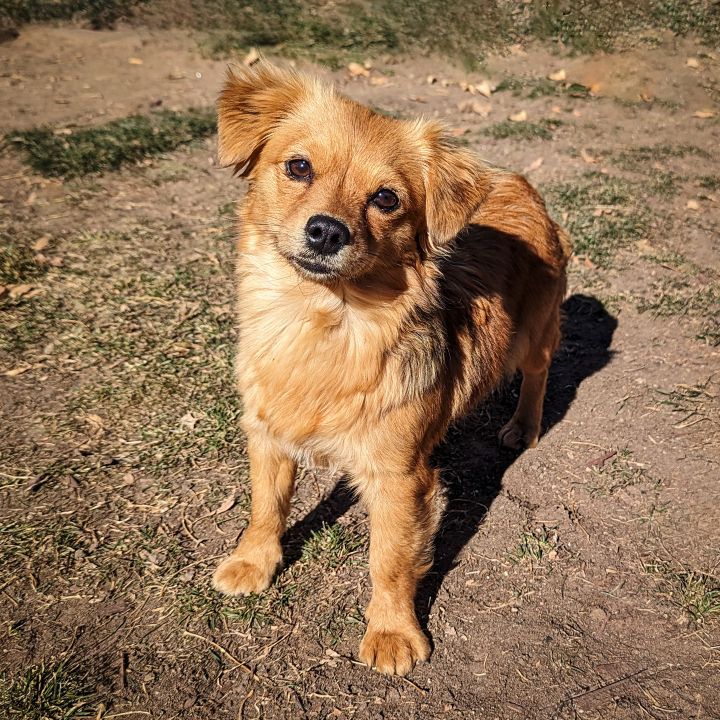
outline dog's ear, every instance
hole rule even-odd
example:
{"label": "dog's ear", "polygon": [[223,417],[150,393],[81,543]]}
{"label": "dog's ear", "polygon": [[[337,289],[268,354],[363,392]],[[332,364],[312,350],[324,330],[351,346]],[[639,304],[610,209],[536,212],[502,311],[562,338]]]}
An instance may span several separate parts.
{"label": "dog's ear", "polygon": [[423,125],[425,167],[424,176],[426,202],[425,209],[426,230],[425,249],[428,254],[440,254],[455,236],[468,224],[474,212],[483,201],[489,190],[489,171],[475,155],[452,144],[443,131],[442,127],[434,123]]}
{"label": "dog's ear", "polygon": [[312,82],[296,73],[279,69],[264,61],[260,61],[249,68],[229,69],[224,87],[218,101],[218,159],[222,166],[234,165],[239,173],[246,176],[254,165],[260,152],[274,130],[297,106],[310,91]]}

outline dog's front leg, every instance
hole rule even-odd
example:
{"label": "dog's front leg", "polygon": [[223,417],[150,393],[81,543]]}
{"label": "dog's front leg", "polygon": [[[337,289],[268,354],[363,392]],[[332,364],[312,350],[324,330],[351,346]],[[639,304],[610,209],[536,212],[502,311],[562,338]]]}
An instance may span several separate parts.
{"label": "dog's front leg", "polygon": [[374,592],[366,612],[368,627],[360,648],[360,657],[363,662],[383,673],[405,675],[411,670],[416,662],[426,660],[430,653],[429,641],[419,625],[414,606],[417,583],[432,564],[432,545],[440,514],[437,473],[423,462],[414,474],[395,477],[387,476],[362,483],[361,488],[369,508],[371,529],[370,552],[370,571]]}
{"label": "dog's front leg", "polygon": [[251,493],[251,517],[250,522],[234,552],[219,565],[213,577],[213,586],[220,591],[234,596],[263,591],[269,587],[276,572],[282,563],[282,550],[280,540],[284,531],[294,486],[296,463],[275,444],[262,436],[248,434],[248,453],[250,461]]}

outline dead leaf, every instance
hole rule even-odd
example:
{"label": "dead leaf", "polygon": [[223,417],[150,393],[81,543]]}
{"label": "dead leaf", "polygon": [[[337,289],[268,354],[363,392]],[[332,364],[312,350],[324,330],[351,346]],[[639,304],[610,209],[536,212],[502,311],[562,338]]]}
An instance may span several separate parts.
{"label": "dead leaf", "polygon": [[583,161],[588,164],[593,164],[598,162],[598,159],[590,154],[590,153],[583,148],[580,150],[580,154]]}
{"label": "dead leaf", "polygon": [[36,252],[40,252],[48,247],[50,239],[50,235],[43,235],[32,245],[32,249]]}
{"label": "dead leaf", "polygon": [[487,117],[490,113],[492,109],[492,105],[476,100],[465,100],[458,103],[458,111],[465,113],[474,113],[483,117]]}
{"label": "dead leaf", "polygon": [[28,365],[26,366],[22,366],[11,369],[3,372],[3,375],[10,377],[15,377],[19,375],[24,373],[32,368],[32,365]]}
{"label": "dead leaf", "polygon": [[427,103],[427,99],[423,96],[411,95],[412,96],[408,96],[408,99],[414,102],[419,103]]}
{"label": "dead leaf", "polygon": [[653,101],[654,97],[652,94],[644,92],[643,92],[641,93],[640,94],[640,99],[644,102],[649,103]]}
{"label": "dead leaf", "polygon": [[389,83],[389,79],[385,76],[374,76],[369,78],[369,84],[373,86],[384,86]]}
{"label": "dead leaf", "polygon": [[522,110],[509,116],[509,120],[513,122],[523,122],[527,120],[528,116],[526,111]]}
{"label": "dead leaf", "polygon": [[185,428],[190,431],[193,431],[197,422],[199,418],[193,415],[192,412],[188,411],[181,417],[179,422],[180,426]]}
{"label": "dead leaf", "polygon": [[554,106],[552,106],[551,111],[554,113],[561,113],[562,111],[561,107],[556,105]]}
{"label": "dead leaf", "polygon": [[33,290],[34,286],[31,284],[17,284],[15,285],[9,286],[9,296],[13,299],[23,296],[27,295]]}
{"label": "dead leaf", "polygon": [[490,97],[496,86],[491,85],[489,81],[485,80],[479,84],[474,86],[476,92],[486,97]]}
{"label": "dead leaf", "polygon": [[251,47],[251,48],[243,60],[243,63],[246,67],[250,67],[256,63],[262,58],[256,47]]}
{"label": "dead leaf", "polygon": [[566,72],[563,68],[547,75],[549,80],[556,82],[560,82],[566,80],[567,76]]}
{"label": "dead leaf", "polygon": [[215,515],[222,514],[229,511],[236,503],[236,496],[234,492],[223,500],[215,511]]}
{"label": "dead leaf", "polygon": [[691,68],[695,69],[699,69],[700,67],[700,63],[698,59],[694,57],[688,57],[686,61],[686,65]]}
{"label": "dead leaf", "polygon": [[701,119],[708,119],[713,118],[716,114],[714,111],[707,109],[703,110],[698,110],[693,113],[693,117]]}
{"label": "dead leaf", "polygon": [[363,77],[367,77],[371,74],[368,69],[356,62],[351,62],[347,67],[347,68],[352,78]]}
{"label": "dead leaf", "polygon": [[544,161],[544,157],[539,157],[529,165],[522,170],[523,174],[527,174],[540,168]]}
{"label": "dead leaf", "polygon": [[103,434],[106,427],[102,418],[96,414],[85,414],[81,419],[89,425],[90,433],[95,436],[99,436]]}
{"label": "dead leaf", "polygon": [[695,200],[691,200],[693,199],[687,201],[686,207],[687,209],[695,211],[700,209],[700,207],[699,203]]}
{"label": "dead leaf", "polygon": [[143,60],[139,58],[135,57],[132,57],[128,59],[128,63],[132,65],[141,65],[143,64]]}

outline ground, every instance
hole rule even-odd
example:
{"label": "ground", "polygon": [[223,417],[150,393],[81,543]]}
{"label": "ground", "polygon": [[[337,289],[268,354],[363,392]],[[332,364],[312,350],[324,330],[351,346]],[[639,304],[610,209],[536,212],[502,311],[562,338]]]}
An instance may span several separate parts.
{"label": "ground", "polygon": [[[367,517],[339,479],[303,468],[285,542],[286,566],[268,593],[234,601],[210,589],[211,570],[236,542],[248,519],[247,463],[233,383],[233,206],[246,187],[215,161],[215,137],[201,132],[192,141],[101,173],[50,171],[85,126],[97,127],[129,115],[210,107],[228,61],[206,57],[186,31],[122,27],[111,32],[39,25],[22,27],[18,38],[0,44],[0,130],[8,135],[0,156],[0,634],[0,710],[9,718],[559,718],[720,718],[720,285],[718,263],[720,219],[720,53],[668,32],[620,53],[571,56],[561,48],[528,43],[491,56],[474,72],[430,58],[375,58],[368,73],[301,65],[338,83],[342,91],[387,113],[441,117],[458,138],[491,162],[525,172],[576,242],[565,309],[564,342],[554,361],[540,446],[520,454],[499,449],[495,434],[512,412],[517,383],[502,389],[449,434],[436,456],[449,497],[434,566],[419,595],[419,613],[433,643],[433,657],[404,680],[376,675],[356,660],[369,593]],[[37,171],[25,163],[34,146],[21,132],[45,125],[62,141]],[[488,99],[473,90],[485,80],[496,86]],[[127,141],[139,154],[147,137]]]}

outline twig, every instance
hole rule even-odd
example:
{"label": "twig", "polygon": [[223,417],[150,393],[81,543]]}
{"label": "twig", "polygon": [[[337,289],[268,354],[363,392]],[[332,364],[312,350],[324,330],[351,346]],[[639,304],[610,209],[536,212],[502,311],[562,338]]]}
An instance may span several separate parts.
{"label": "twig", "polygon": [[204,641],[216,650],[229,659],[239,668],[243,670],[247,674],[251,675],[254,680],[259,681],[258,677],[252,669],[244,663],[239,660],[226,649],[217,643],[201,635],[186,630],[183,631],[183,635],[192,637]]}

